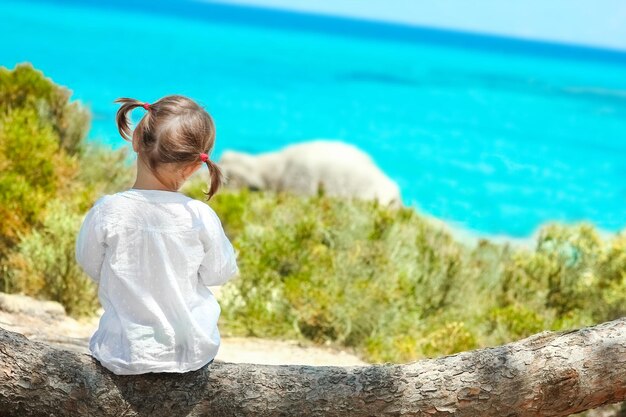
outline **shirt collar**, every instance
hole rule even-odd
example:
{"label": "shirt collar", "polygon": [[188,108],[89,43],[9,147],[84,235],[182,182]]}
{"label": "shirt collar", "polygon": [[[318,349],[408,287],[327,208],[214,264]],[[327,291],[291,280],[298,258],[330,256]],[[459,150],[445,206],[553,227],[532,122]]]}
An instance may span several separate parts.
{"label": "shirt collar", "polygon": [[149,189],[130,188],[120,193],[122,196],[137,200],[151,202],[183,202],[191,198],[182,193],[177,191],[173,191]]}

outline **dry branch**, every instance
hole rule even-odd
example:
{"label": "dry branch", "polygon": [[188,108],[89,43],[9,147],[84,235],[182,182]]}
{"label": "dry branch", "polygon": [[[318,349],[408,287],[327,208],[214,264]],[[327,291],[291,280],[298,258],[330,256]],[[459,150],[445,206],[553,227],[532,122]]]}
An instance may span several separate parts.
{"label": "dry branch", "polygon": [[564,416],[602,405],[626,400],[626,317],[617,320],[578,330],[558,333],[545,332],[510,344],[410,363],[344,367],[330,366],[274,366],[216,362],[198,371],[182,374],[147,374],[135,376],[115,376],[89,356],[57,349],[45,344],[30,341],[19,334],[0,329],[0,417],[57,416],[318,416],[420,416],[497,417]]}

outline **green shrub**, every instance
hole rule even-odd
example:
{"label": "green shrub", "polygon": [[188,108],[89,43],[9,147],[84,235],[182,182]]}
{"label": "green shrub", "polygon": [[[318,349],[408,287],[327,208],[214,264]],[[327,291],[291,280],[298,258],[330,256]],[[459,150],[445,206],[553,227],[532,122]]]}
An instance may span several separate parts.
{"label": "green shrub", "polygon": [[460,321],[452,321],[439,326],[432,332],[425,335],[424,345],[422,349],[425,355],[431,357],[442,355],[452,354],[473,349],[478,346],[475,335],[468,329],[465,323]]}
{"label": "green shrub", "polygon": [[0,215],[3,220],[0,224],[0,290],[59,300],[73,316],[92,313],[96,306],[94,288],[75,263],[73,241],[78,232],[83,215],[99,195],[117,190],[124,182],[129,182],[132,171],[126,161],[126,151],[112,151],[92,142],[88,144],[84,142],[89,126],[89,112],[78,103],[69,101],[70,91],[55,84],[27,63],[12,70],[0,67]]}
{"label": "green shrub", "polygon": [[58,138],[59,146],[71,155],[80,152],[89,129],[90,119],[90,112],[77,102],[70,102],[71,91],[54,83],[44,76],[42,72],[34,69],[30,63],[19,64],[12,70],[0,66],[0,116],[8,114],[17,109],[30,109],[35,111],[40,124],[49,126]]}
{"label": "green shrub", "polygon": [[74,259],[75,243],[78,229],[82,221],[82,215],[76,213],[74,208],[59,200],[51,200],[47,205],[45,212],[47,213],[42,227],[23,237],[18,245],[9,255],[10,276],[11,280],[7,283],[9,292],[20,292],[47,299],[58,301],[64,306],[68,314],[75,316],[89,315],[94,313],[98,307],[96,286],[82,271]]}
{"label": "green shrub", "polygon": [[[368,361],[402,362],[512,341],[548,329],[562,329],[611,319],[624,313],[625,234],[608,241],[604,240],[587,224],[569,226],[548,224],[540,232],[536,250],[525,250],[481,240],[473,249],[458,243],[451,235],[409,208],[393,209],[380,206],[374,202],[337,199],[323,196],[305,197],[274,193],[224,190],[210,202],[220,217],[238,252],[241,275],[223,288],[222,326],[226,334],[302,338],[356,348]],[[201,200],[205,183],[192,183],[185,192]]]}
{"label": "green shrub", "polygon": [[41,225],[43,208],[47,201],[58,196],[72,195],[76,186],[75,182],[79,164],[75,153],[87,132],[89,119],[88,112],[77,103],[69,102],[70,91],[56,85],[29,64],[20,64],[12,71],[0,66],[0,215],[4,220],[0,227],[0,260],[17,241],[18,233],[27,234],[31,228]]}
{"label": "green shrub", "polygon": [[[519,310],[520,306],[525,310],[532,310],[544,327],[552,329],[565,329],[615,319],[626,314],[626,305],[624,296],[626,267],[626,239],[623,232],[610,239],[602,239],[598,233],[590,224],[583,223],[572,226],[553,224],[545,225],[540,231],[535,251],[518,251],[505,266],[498,303],[501,308]],[[531,331],[537,326],[530,326]]]}
{"label": "green shrub", "polygon": [[17,233],[25,233],[32,227],[40,224],[42,219],[42,210],[48,200],[59,194],[65,194],[69,188],[69,184],[76,175],[78,166],[75,158],[69,156],[59,148],[57,137],[50,125],[41,122],[33,109],[25,108],[17,108],[1,116],[0,123],[0,188],[0,215],[3,219],[0,228],[0,236],[2,236],[2,249],[6,250],[17,242]]}
{"label": "green shrub", "polygon": [[497,344],[507,343],[512,340],[518,340],[539,332],[547,328],[544,318],[536,311],[530,309],[523,305],[512,305],[504,307],[493,307],[488,317],[492,335],[495,339]]}
{"label": "green shrub", "polygon": [[[301,197],[285,194],[242,192],[221,192],[211,203],[223,222],[239,253],[240,278],[224,288],[222,321],[230,333],[259,336],[304,337],[320,343],[336,343],[368,351],[372,358],[378,355],[373,347],[396,334],[404,334],[410,329],[410,338],[399,341],[407,352],[433,352],[422,341],[423,335],[411,330],[419,322],[463,304],[461,295],[470,288],[474,271],[463,267],[468,260],[467,251],[446,232],[425,220],[412,209],[394,209],[381,206],[374,202],[338,199],[323,196]],[[187,193],[201,199],[201,184],[198,188],[189,187]],[[398,350],[392,350],[390,355],[383,358],[398,358]],[[448,351],[454,350],[452,343],[441,349]]]}
{"label": "green shrub", "polygon": [[[626,231],[604,238],[588,223],[574,225],[548,224],[541,229],[533,251],[482,240],[473,248],[461,244],[447,232],[411,208],[388,208],[372,202],[318,196],[302,197],[280,193],[223,190],[211,202],[239,254],[240,276],[223,287],[221,327],[224,334],[300,338],[352,347],[372,362],[401,362],[504,343],[547,329],[559,330],[601,322],[626,315]],[[84,143],[89,118],[87,110],[69,100],[69,91],[56,85],[26,64],[12,70],[0,69],[0,217],[0,290],[23,293],[61,301],[71,315],[92,314],[98,306],[94,285],[74,262],[74,243],[84,214],[98,196],[128,188],[134,176],[125,147],[116,152],[94,142]],[[205,182],[190,182],[184,189],[188,195],[204,201]]]}
{"label": "green shrub", "polygon": [[80,205],[81,212],[86,211],[98,197],[107,194],[112,194],[131,187],[135,179],[136,169],[130,162],[131,157],[128,146],[113,150],[108,146],[92,141],[85,145],[80,157],[80,167],[76,180],[77,187],[73,190],[72,195],[77,196],[84,204]]}

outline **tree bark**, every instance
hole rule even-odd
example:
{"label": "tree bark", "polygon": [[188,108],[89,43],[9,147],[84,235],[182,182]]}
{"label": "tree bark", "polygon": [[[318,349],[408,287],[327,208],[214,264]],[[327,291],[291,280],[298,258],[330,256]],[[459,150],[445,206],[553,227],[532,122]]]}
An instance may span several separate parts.
{"label": "tree bark", "polygon": [[115,376],[88,355],[56,349],[45,344],[30,341],[21,335],[0,329],[0,416],[256,416],[427,416],[490,417],[563,416],[626,399],[626,317],[591,327],[559,333],[544,332],[510,344],[409,363],[343,367],[331,366],[276,366],[215,362],[200,370],[183,374],[154,373],[132,376]]}

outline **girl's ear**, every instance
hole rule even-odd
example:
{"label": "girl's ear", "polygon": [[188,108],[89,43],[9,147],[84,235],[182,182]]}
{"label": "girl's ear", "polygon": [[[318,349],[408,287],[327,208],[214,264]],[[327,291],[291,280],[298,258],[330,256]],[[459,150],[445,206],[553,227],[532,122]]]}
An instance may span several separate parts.
{"label": "girl's ear", "polygon": [[138,144],[137,135],[133,134],[132,137],[132,143],[133,149],[137,154],[138,150]]}
{"label": "girl's ear", "polygon": [[199,163],[195,163],[191,164],[183,169],[184,175],[186,177],[188,177],[192,175],[196,170],[200,168],[203,163],[202,161],[197,162]]}

